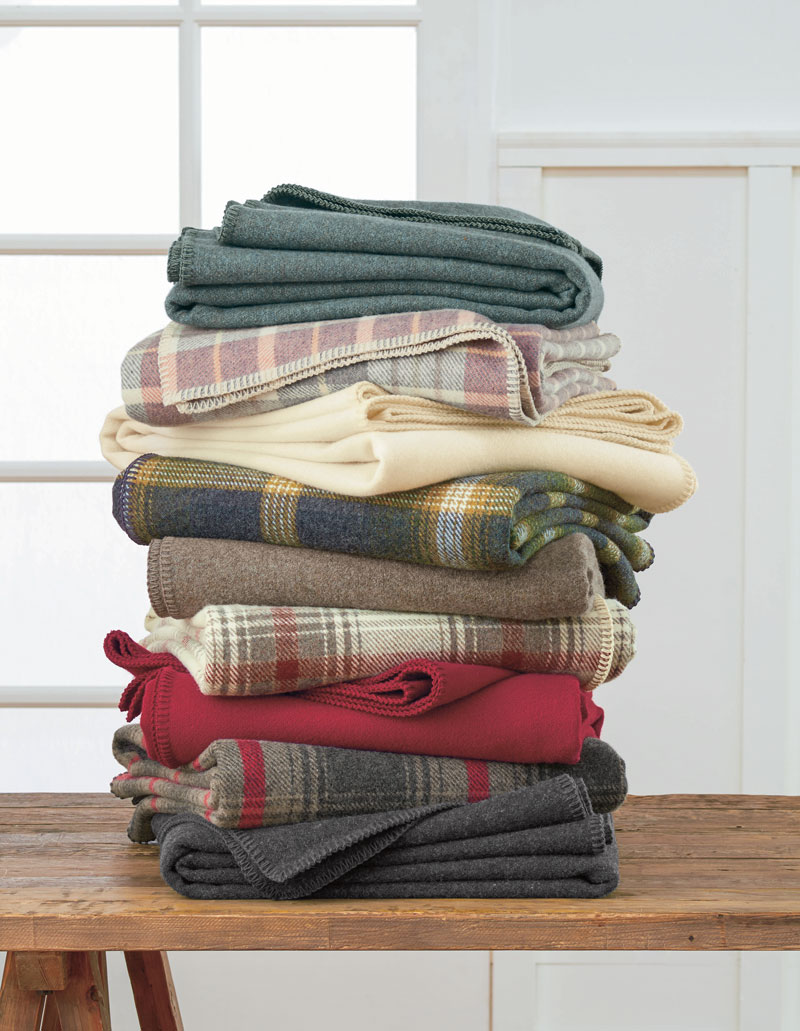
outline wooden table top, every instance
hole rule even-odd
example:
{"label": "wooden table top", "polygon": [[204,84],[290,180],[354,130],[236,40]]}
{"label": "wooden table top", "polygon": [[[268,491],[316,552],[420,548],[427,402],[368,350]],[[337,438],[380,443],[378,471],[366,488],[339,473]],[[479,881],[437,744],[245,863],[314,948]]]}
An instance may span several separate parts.
{"label": "wooden table top", "polygon": [[0,950],[26,950],[453,949],[612,949],[649,950],[800,949],[800,798],[777,796],[631,796],[616,816],[621,859],[621,887],[602,900],[450,900],[242,902],[189,901],[173,892],[160,881],[156,846],[134,845],[124,835],[131,805],[105,795],[0,794]]}

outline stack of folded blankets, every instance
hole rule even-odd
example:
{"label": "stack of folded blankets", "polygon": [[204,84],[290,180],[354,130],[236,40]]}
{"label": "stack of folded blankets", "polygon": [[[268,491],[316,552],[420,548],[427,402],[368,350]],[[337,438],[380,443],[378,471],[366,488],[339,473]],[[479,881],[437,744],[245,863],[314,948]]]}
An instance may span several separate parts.
{"label": "stack of folded blankets", "polygon": [[128,835],[136,842],[158,841],[163,879],[180,893],[196,898],[403,897],[599,897],[617,887],[618,863],[612,816],[627,792],[624,761],[600,736],[604,718],[592,692],[624,671],[635,650],[631,608],[640,600],[636,574],[653,563],[653,550],[640,535],[654,516],[682,505],[695,491],[694,473],[671,449],[682,419],[650,393],[618,390],[606,374],[621,342],[595,325],[603,302],[600,259],[577,240],[532,216],[505,208],[451,203],[354,201],[298,186],[280,186],[260,200],[229,204],[218,229],[185,229],[169,254],[168,325],[129,350],[122,363],[122,406],[108,415],[101,436],[103,454],[120,471],[113,489],[113,514],[133,542],[149,546],[147,635],[139,644],[119,630],[106,637],[105,655],[132,676],[119,705],[131,721],[114,735],[113,753],[123,768],[111,790],[135,803]]}

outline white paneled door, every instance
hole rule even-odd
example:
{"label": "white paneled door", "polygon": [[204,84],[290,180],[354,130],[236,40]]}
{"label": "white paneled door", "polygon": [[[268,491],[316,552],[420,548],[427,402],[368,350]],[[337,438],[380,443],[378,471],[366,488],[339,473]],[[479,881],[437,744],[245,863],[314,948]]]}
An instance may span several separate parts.
{"label": "white paneled door", "polygon": [[[701,486],[686,507],[655,519],[648,532],[658,560],[641,578],[642,600],[637,607],[638,655],[620,679],[603,688],[604,734],[627,760],[632,793],[727,792],[797,792],[795,700],[791,674],[793,578],[797,576],[796,510],[797,462],[792,450],[800,416],[792,402],[792,369],[797,377],[795,302],[798,281],[794,169],[800,162],[800,135],[542,134],[501,134],[498,146],[498,200],[564,227],[604,257],[606,302],[600,324],[621,336],[624,346],[612,372],[620,387],[650,390],[684,415],[686,428],[675,447],[695,466]],[[575,1031],[579,1028],[661,1031],[789,1031],[798,1012],[796,959],[775,955],[584,953],[494,955],[493,1031]]]}

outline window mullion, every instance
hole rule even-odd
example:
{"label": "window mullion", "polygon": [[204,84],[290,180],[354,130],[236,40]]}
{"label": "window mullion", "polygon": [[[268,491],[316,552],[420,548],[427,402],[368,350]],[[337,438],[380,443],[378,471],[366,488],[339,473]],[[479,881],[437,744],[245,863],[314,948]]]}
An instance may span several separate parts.
{"label": "window mullion", "polygon": [[183,17],[179,30],[179,218],[181,226],[200,226],[202,222],[202,206],[201,189],[202,185],[201,152],[202,113],[201,104],[201,32],[197,17],[197,6],[194,0],[180,0]]}
{"label": "window mullion", "polygon": [[50,482],[69,483],[111,482],[117,477],[117,471],[106,461],[79,461],[57,460],[51,461],[21,460],[19,461],[0,461],[0,483],[46,483]]}
{"label": "window mullion", "polygon": [[149,255],[166,253],[174,238],[174,234],[65,234],[0,234],[0,254],[58,254]]}
{"label": "window mullion", "polygon": [[135,6],[83,6],[79,5],[50,6],[42,4],[28,6],[0,5],[0,26],[59,26],[174,26],[180,23],[181,15],[177,5],[151,6],[147,5]]}
{"label": "window mullion", "polygon": [[104,5],[22,5],[0,4],[0,26],[137,26],[178,25],[191,16],[201,25],[332,26],[415,26],[421,22],[422,12],[420,5],[374,6],[356,4],[309,6],[247,4],[240,6],[190,6],[189,0],[181,0],[181,4],[128,6]]}

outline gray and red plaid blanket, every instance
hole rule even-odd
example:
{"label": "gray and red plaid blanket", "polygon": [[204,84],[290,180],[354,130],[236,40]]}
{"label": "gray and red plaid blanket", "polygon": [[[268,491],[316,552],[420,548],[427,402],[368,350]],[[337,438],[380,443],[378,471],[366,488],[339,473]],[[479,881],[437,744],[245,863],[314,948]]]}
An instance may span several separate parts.
{"label": "gray and red plaid blanket", "polygon": [[519,764],[410,755],[247,740],[217,740],[190,765],[172,770],[148,758],[140,725],[130,723],[115,732],[112,753],[126,771],[113,779],[110,790],[119,797],[137,802],[128,833],[135,842],[153,840],[151,820],[153,813],[196,813],[219,827],[243,828],[303,822],[336,816],[411,808],[444,802],[465,803],[492,797],[565,773],[584,781],[596,812],[610,812],[623,803],[627,790],[624,762],[609,744],[598,739],[586,739],[577,765]]}

